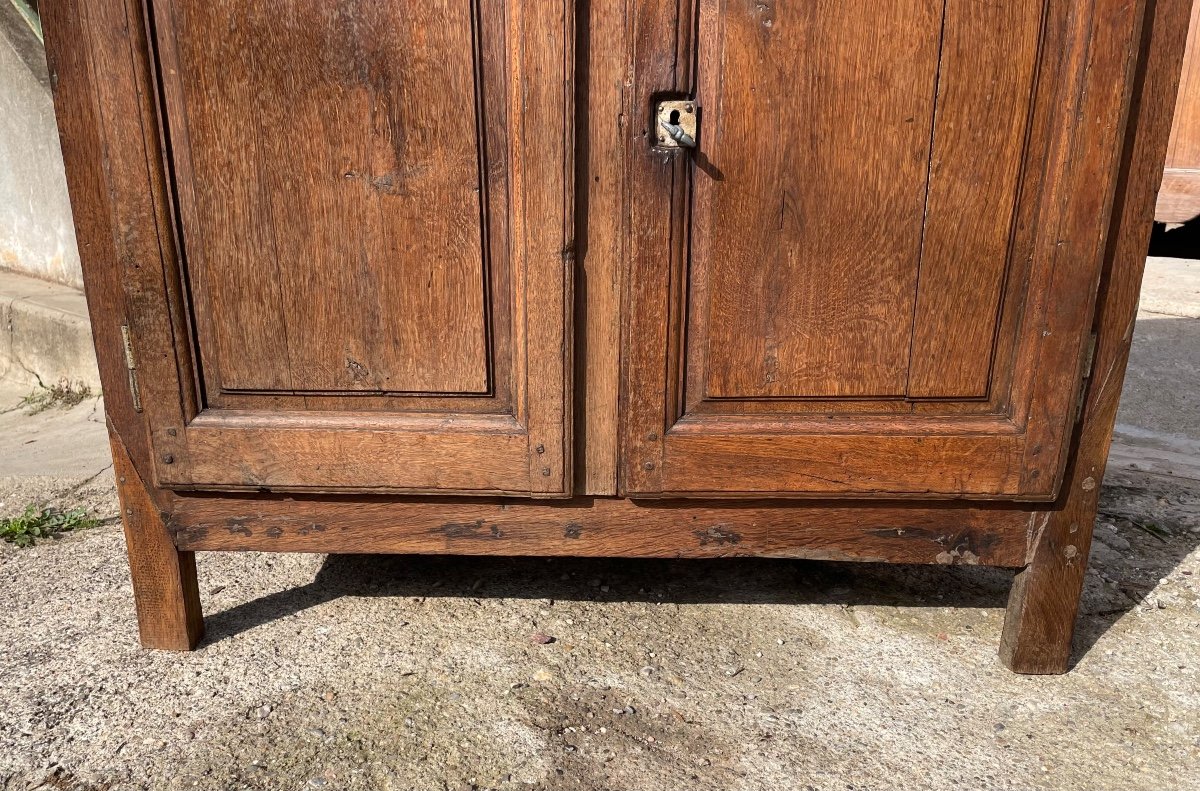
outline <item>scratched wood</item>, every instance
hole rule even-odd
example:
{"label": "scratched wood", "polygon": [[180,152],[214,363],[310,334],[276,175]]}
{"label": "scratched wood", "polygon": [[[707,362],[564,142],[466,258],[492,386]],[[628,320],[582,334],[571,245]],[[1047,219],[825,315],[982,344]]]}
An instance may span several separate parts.
{"label": "scratched wood", "polygon": [[280,498],[245,498],[182,496],[170,522],[180,549],[384,553],[665,557],[717,557],[758,556],[917,563],[1013,566],[1022,562],[1036,512],[980,507],[953,509],[819,505],[804,507],[761,502],[639,503],[617,498],[590,498],[542,504],[512,500],[412,500]]}
{"label": "scratched wood", "polygon": [[194,553],[177,549],[164,524],[163,516],[138,473],[120,437],[110,430],[113,464],[129,561],[141,643],[144,647],[184,651],[194,648],[203,636],[204,628]]}
{"label": "scratched wood", "polygon": [[1020,0],[995,4],[964,0],[948,0],[937,84],[937,97],[915,318],[912,333],[907,393],[912,398],[982,398],[988,396],[1002,290],[1008,270],[1013,220],[1030,119],[1030,100],[1039,47],[1044,0]]}
{"label": "scratched wood", "polygon": [[698,99],[704,110],[704,152],[714,171],[696,173],[691,255],[691,385],[710,397],[903,395],[907,376],[912,315],[917,278],[942,17],[940,4],[907,1],[879,4],[871,0],[738,3],[700,2]]}
{"label": "scratched wood", "polygon": [[[479,114],[479,48],[473,34],[474,4],[441,0],[404,7],[373,3],[314,4],[297,0],[266,4],[226,0],[155,0],[156,29],[167,67],[163,79],[171,144],[185,176],[179,190],[193,296],[199,309],[200,345],[211,383],[228,390],[355,391],[478,393],[488,390],[485,228],[482,222],[486,186],[480,167],[484,136],[504,136],[504,127],[485,129]],[[488,25],[482,36],[502,37],[502,30]],[[502,215],[494,222],[503,236]]]}
{"label": "scratched wood", "polygon": [[1061,673],[1070,668],[1074,630],[1104,473],[1131,343],[1156,197],[1156,190],[1165,156],[1187,27],[1190,0],[1159,0],[1147,4],[1148,13],[1140,26],[1138,71],[1122,153],[1097,321],[1098,330],[1094,369],[1086,393],[1082,429],[1059,501],[1039,525],[1022,571],[1016,577],[1007,608],[1001,646],[1001,660],[1015,672],[1036,674]]}
{"label": "scratched wood", "polygon": [[[472,85],[459,140],[417,141],[482,190],[464,224],[479,241],[470,258],[480,285],[474,327],[484,327],[490,392],[452,399],[355,389],[212,392],[192,356],[192,325],[222,374],[222,353],[206,337],[204,261],[194,271],[187,226],[199,217],[189,130],[169,126],[187,109],[180,53],[219,52],[219,43],[175,40],[190,13],[214,20],[228,0],[204,8],[185,0],[124,0],[65,0],[45,8],[48,51],[114,447],[139,616],[146,644],[186,649],[200,637],[193,550],[233,550],[677,557],[765,556],[1021,567],[1006,619],[1003,657],[1021,672],[1059,672],[1066,666],[1100,480],[1128,348],[1155,180],[1161,169],[1187,10],[1186,0],[1047,0],[1033,85],[1022,91],[1033,11],[1025,0],[1002,7],[948,3],[938,68],[979,79],[980,85],[927,81],[932,153],[887,140],[877,150],[917,152],[919,186],[933,162],[929,206],[960,202],[989,210],[962,242],[991,267],[1000,246],[1001,194],[1010,193],[1011,255],[991,327],[995,340],[987,398],[920,401],[871,395],[846,404],[816,395],[801,409],[790,394],[711,399],[691,386],[690,358],[704,336],[690,332],[691,287],[707,283],[689,259],[696,179],[741,173],[708,150],[704,128],[747,125],[728,104],[707,104],[696,155],[654,149],[649,111],[661,91],[689,95],[704,81],[725,21],[733,22],[734,58],[784,50],[822,69],[798,69],[794,86],[770,76],[774,93],[818,82],[812,74],[876,76],[892,89],[923,69],[926,40],[886,41],[883,50],[912,56],[900,67],[857,43],[863,29],[901,15],[938,18],[937,3],[861,10],[862,26],[821,18],[809,29],[840,33],[798,49],[785,42],[809,10],[767,3],[717,6],[662,0],[582,4],[587,23],[576,32],[569,4],[482,1],[448,8],[446,29],[431,30],[434,4],[401,21],[393,10],[351,0],[333,11],[287,2],[268,20],[252,2],[239,6],[278,43],[307,43],[403,74],[440,74]],[[362,74],[336,60],[298,65],[296,73],[345,86],[330,107],[353,110]],[[963,152],[973,128],[955,122],[955,106],[997,117],[985,133],[1000,160],[981,167]],[[300,184],[295,214],[331,210],[345,226],[370,220]],[[309,167],[358,132],[320,127],[327,140],[308,139],[293,148]],[[145,412],[134,412],[119,334],[131,327]],[[572,482],[610,492],[615,464],[620,492],[662,499],[528,499],[569,495]],[[287,226],[294,249],[328,250],[332,242],[300,221]],[[941,371],[943,392],[978,379],[960,353]],[[1020,175],[1012,174],[1014,107],[1029,121]],[[250,54],[228,67],[233,80],[249,80],[247,65],[307,52]],[[474,350],[427,376],[470,379]],[[435,65],[421,61],[426,49],[468,42],[470,49]],[[294,173],[273,173],[255,182],[271,193],[283,193]],[[1099,329],[1094,373],[1082,366],[1092,325]],[[987,198],[960,182],[989,167]],[[972,334],[966,316],[945,314],[946,333]],[[304,370],[288,357],[249,377]],[[357,320],[339,316],[319,326],[354,335]],[[264,109],[261,128],[280,127],[285,107]],[[279,66],[263,84],[278,94],[289,87]],[[572,430],[598,438],[595,449],[573,449]],[[990,42],[998,29],[1011,34],[1005,59]],[[1082,429],[1076,429],[1074,404],[1086,379]],[[384,25],[406,41],[405,52],[381,39]],[[329,31],[329,20],[358,21],[364,29]],[[577,376],[597,393],[568,397]],[[452,201],[465,196],[458,178],[443,185]],[[282,160],[275,138],[253,144]],[[843,90],[827,111],[835,112],[857,94]],[[453,155],[470,144],[475,170]],[[330,268],[315,263],[311,271],[337,285]],[[329,120],[305,109],[300,125]],[[572,189],[576,178],[588,185],[577,204]],[[870,184],[844,160],[844,176]],[[613,449],[613,418],[619,417],[620,448]],[[572,310],[584,337],[572,339]],[[994,86],[994,108],[979,98]]]}
{"label": "scratched wood", "polygon": [[[777,494],[811,497],[832,493],[1052,501],[1060,485],[1079,393],[1113,187],[1133,39],[1139,5],[1100,0],[1085,14],[1066,2],[899,4],[838,16],[813,5],[711,3],[700,4],[695,53],[703,124],[684,179],[662,186],[665,168],[631,168],[632,223],[625,352],[623,494],[642,497]],[[634,36],[653,64],[667,63],[679,46]],[[821,420],[874,428],[832,438]],[[874,36],[893,23],[908,30],[909,36]],[[675,263],[678,239],[690,240],[683,267]],[[779,117],[781,131],[763,122]]]}
{"label": "scratched wood", "polygon": [[[237,421],[221,426],[221,395],[205,377],[213,371],[192,356],[193,338],[203,338],[204,305],[187,294],[189,234],[177,232],[176,217],[186,226],[194,210],[185,193],[198,181],[190,160],[173,146],[171,118],[180,119],[185,97],[165,84],[160,107],[157,80],[181,79],[174,35],[155,52],[147,34],[175,8],[161,2],[152,9],[138,0],[104,0],[50,14],[53,24],[89,44],[66,62],[80,79],[66,90],[61,107],[81,108],[64,120],[73,172],[71,187],[85,242],[98,244],[93,280],[107,390],[130,392],[120,328],[128,325],[144,412],[121,421],[118,431],[131,437],[144,478],[162,486],[247,488],[264,475],[309,489],[304,459],[324,457],[315,467],[329,470],[339,457],[370,448],[374,456],[344,467],[358,472],[333,484],[359,490],[441,490],[446,487],[428,474],[451,458],[466,472],[450,476],[453,490],[563,496],[572,486],[570,348],[572,159],[568,116],[572,107],[572,20],[568,5],[548,3],[524,14],[500,3],[484,3],[462,22],[470,41],[482,29],[481,56],[467,56],[482,88],[469,90],[462,112],[481,115],[490,130],[483,154],[485,182],[502,184],[461,221],[469,225],[486,212],[488,229],[499,228],[509,264],[489,299],[506,307],[498,321],[509,329],[492,337],[492,391],[427,410],[410,394],[388,411],[328,392],[309,410],[313,426],[294,425],[272,437],[273,458],[256,451],[251,428]],[[247,390],[236,406],[268,417],[306,410],[305,396]],[[359,415],[366,424],[374,407],[384,423],[368,428],[343,423],[334,437],[320,427],[339,415]],[[304,331],[333,343],[340,342],[324,323],[316,320]],[[255,22],[300,36],[285,17],[272,23],[256,11]],[[429,131],[413,121],[409,143],[436,147],[451,143],[420,142]],[[486,417],[506,421],[502,454],[493,453],[497,432]],[[300,221],[286,228],[295,239],[309,238],[314,224]],[[403,54],[430,68],[431,54],[409,46]],[[278,198],[283,186],[241,174]],[[272,57],[313,58],[312,52],[300,46]],[[392,57],[392,49],[381,54],[367,41],[358,57]],[[444,251],[433,244],[427,264],[436,267]],[[482,426],[476,443],[462,432],[469,425]],[[477,311],[486,323],[496,316],[488,303]],[[116,412],[132,407],[118,395],[112,397]],[[192,423],[203,415],[211,421],[192,432]],[[222,316],[236,330],[240,316]],[[357,121],[374,117],[360,106]],[[294,458],[294,475],[281,469]],[[453,44],[437,37],[434,49]]]}
{"label": "scratched wood", "polygon": [[588,0],[577,5],[580,18],[587,12],[587,23],[578,31],[578,62],[582,69],[577,94],[576,131],[579,148],[577,199],[576,375],[578,384],[575,449],[580,494],[614,495],[617,490],[621,310],[625,221],[625,184],[623,158],[627,120],[623,112],[627,63],[625,0]]}

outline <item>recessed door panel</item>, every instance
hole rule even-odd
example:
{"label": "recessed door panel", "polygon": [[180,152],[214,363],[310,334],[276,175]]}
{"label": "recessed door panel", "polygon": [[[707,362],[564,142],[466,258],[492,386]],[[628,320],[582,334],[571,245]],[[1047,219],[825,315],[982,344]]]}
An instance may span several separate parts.
{"label": "recessed door panel", "polygon": [[178,60],[163,82],[175,108],[168,130],[190,173],[181,193],[191,290],[199,311],[200,350],[211,384],[223,390],[484,393],[489,387],[486,226],[484,220],[486,141],[505,130],[485,125],[477,100],[483,92],[475,2],[455,0],[409,4],[167,0],[161,3]]}
{"label": "recessed door panel", "polygon": [[941,3],[819,0],[801,3],[714,3],[702,6],[703,24],[721,29],[699,52],[699,93],[704,111],[704,153],[714,171],[696,178],[692,229],[693,321],[706,344],[692,350],[706,370],[704,394],[711,398],[879,396],[902,396],[905,392],[926,194],[926,183],[942,24]]}

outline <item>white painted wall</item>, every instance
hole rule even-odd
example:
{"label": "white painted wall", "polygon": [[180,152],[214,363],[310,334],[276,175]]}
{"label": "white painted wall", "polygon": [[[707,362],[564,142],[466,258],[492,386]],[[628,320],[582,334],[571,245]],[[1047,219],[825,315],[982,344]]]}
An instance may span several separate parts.
{"label": "white painted wall", "polygon": [[83,284],[49,82],[39,40],[6,0],[0,0],[0,267],[81,288]]}

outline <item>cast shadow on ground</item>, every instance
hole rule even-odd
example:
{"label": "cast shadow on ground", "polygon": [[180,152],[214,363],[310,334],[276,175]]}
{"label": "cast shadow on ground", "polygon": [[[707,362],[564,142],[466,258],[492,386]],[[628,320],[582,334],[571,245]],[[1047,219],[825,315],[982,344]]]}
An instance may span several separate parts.
{"label": "cast shadow on ground", "polygon": [[[874,605],[913,607],[1004,608],[1014,572],[987,568],[866,564],[742,558],[715,560],[660,560],[357,555],[330,555],[310,584],[277,592],[208,616],[206,644],[222,640],[322,603],[345,597],[418,597],[504,598],[631,602]],[[1078,621],[1074,655],[1076,663],[1121,617],[1146,604],[1159,579],[1171,573],[1200,543],[1200,499],[1200,482],[1184,483],[1163,475],[1108,475],[1102,499],[1100,523],[1116,523],[1118,551],[1106,545],[1095,549]],[[1194,371],[1178,371],[1187,358],[1174,347],[1194,341],[1200,347],[1200,321],[1171,319],[1170,328],[1162,321],[1136,339],[1125,398],[1140,417],[1178,414],[1178,408],[1195,409]],[[1151,255],[1200,258],[1200,224],[1200,219],[1169,232],[1157,226]],[[1147,523],[1163,528],[1159,538],[1144,529]],[[1185,404],[1171,404],[1171,398],[1189,399]]]}
{"label": "cast shadow on ground", "polygon": [[[817,604],[859,606],[1003,608],[1006,604],[1013,571],[996,568],[927,566],[742,558],[711,560],[649,560],[569,558],[519,558],[348,554],[327,556],[312,583],[268,595],[208,616],[206,643],[219,641],[341,597],[484,598],[545,599],[565,601],[772,604]],[[1142,605],[1159,579],[1172,571],[1200,542],[1200,536],[1183,526],[1158,521],[1170,534],[1162,540],[1128,524],[1117,513],[1123,488],[1105,496],[1106,510],[1100,521],[1117,522],[1120,535],[1131,544],[1117,565],[1094,565],[1081,606],[1074,656],[1076,662],[1123,616]],[[1162,496],[1150,480],[1138,493],[1157,502]],[[1190,493],[1192,505],[1200,510],[1199,486]]]}

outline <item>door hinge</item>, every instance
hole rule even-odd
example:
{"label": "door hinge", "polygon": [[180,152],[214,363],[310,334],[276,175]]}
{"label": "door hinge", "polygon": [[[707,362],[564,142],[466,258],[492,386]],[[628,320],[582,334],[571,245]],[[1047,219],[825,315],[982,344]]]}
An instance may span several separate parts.
{"label": "door hinge", "polygon": [[142,412],[142,408],[136,364],[128,325],[122,325],[121,328],[123,349],[126,363],[128,379],[133,405],[136,412]]}
{"label": "door hinge", "polygon": [[1089,336],[1084,351],[1084,356],[1081,367],[1081,373],[1079,390],[1075,413],[1075,423],[1078,424],[1082,419],[1088,393],[1088,384],[1092,375],[1097,341],[1097,335],[1094,330]]}

